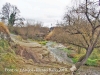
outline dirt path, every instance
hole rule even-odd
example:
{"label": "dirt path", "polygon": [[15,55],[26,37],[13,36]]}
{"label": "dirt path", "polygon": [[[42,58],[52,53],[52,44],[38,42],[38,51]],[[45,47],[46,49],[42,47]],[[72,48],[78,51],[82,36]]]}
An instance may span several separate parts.
{"label": "dirt path", "polygon": [[38,42],[34,42],[27,40],[23,40],[22,37],[20,41],[20,38],[18,37],[21,37],[13,34],[11,34],[11,38],[16,44],[20,44],[21,46],[32,47],[41,47],[41,44],[37,43]]}

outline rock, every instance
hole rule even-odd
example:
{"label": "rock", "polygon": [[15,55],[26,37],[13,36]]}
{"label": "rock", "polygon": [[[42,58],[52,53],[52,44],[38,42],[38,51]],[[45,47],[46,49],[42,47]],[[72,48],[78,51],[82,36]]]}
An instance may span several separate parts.
{"label": "rock", "polygon": [[46,45],[48,49],[50,52],[58,62],[69,63],[67,62],[72,63],[72,60],[67,56],[67,52],[65,52],[62,50],[61,49],[65,48],[63,45],[59,44],[55,44],[52,42],[48,42]]}

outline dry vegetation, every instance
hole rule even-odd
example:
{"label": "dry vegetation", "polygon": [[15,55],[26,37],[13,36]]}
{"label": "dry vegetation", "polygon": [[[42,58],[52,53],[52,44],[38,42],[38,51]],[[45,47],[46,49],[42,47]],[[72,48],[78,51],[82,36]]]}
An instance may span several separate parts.
{"label": "dry vegetation", "polygon": [[10,43],[12,41],[10,37],[10,33],[7,27],[4,23],[0,22],[0,38],[3,39],[7,39]]}
{"label": "dry vegetation", "polygon": [[48,34],[49,28],[48,27],[44,27],[40,25],[42,24],[36,24],[30,25],[32,24],[27,24],[27,26],[25,27],[18,27],[20,26],[13,27],[9,27],[12,33],[17,34],[15,35],[19,35],[24,39],[28,39],[39,40],[43,40],[46,35]]}
{"label": "dry vegetation", "polygon": [[5,23],[0,22],[0,32],[3,32],[5,34],[10,34],[8,29],[6,25],[3,24]]}
{"label": "dry vegetation", "polygon": [[[64,24],[60,24],[62,25],[60,26],[55,27],[49,34],[49,29],[48,27],[44,27],[40,24],[39,23],[33,24],[29,24],[28,22],[26,26],[19,27],[21,26],[8,26],[10,31],[15,34],[18,35],[20,35],[23,39],[42,40],[46,40],[55,41],[63,44],[69,46],[69,49],[73,49],[75,53],[76,52],[78,52],[74,55],[75,54],[69,54],[70,58],[71,56],[74,62],[75,61],[76,64],[75,65],[76,69],[73,71],[77,71],[80,67],[80,66],[84,64],[92,66],[100,66],[100,57],[99,59],[98,56],[100,56],[99,50],[100,46],[100,22],[99,18],[100,12],[97,11],[96,7],[99,7],[93,2],[91,2],[87,0],[84,1],[86,2],[78,6],[80,7],[74,8],[74,7],[67,11],[64,18],[65,22]],[[15,50],[15,57],[17,53],[19,55],[22,57],[28,58],[24,60],[31,59],[33,59],[38,63],[37,61],[39,61],[39,63],[44,62],[46,59],[49,63],[50,62],[49,57],[49,51],[46,55],[46,57],[43,61],[43,59],[40,60],[40,58],[44,58],[45,57],[45,53],[42,57],[41,53],[43,52],[43,48],[42,50],[38,48],[28,48],[22,47],[18,45],[17,45]],[[9,35],[9,32],[6,26],[2,23],[0,23],[0,32],[4,32],[2,33]],[[10,59],[10,58],[6,60],[5,60],[5,57],[9,57],[11,56],[12,58],[12,54],[8,54],[10,53],[4,55],[6,55],[4,58],[1,56],[4,61],[10,60],[9,61],[10,63],[13,59],[14,58]],[[34,57],[36,51],[40,52],[37,54],[41,56],[38,56],[39,60],[36,58],[35,60]],[[81,49],[85,50],[82,52],[80,52],[80,48]],[[3,50],[2,46],[1,45],[1,50]],[[35,51],[32,55],[32,52],[31,51]],[[0,66],[4,68],[1,64]],[[27,51],[28,49],[29,53]],[[42,51],[37,51],[40,50]],[[94,59],[93,61],[91,60]],[[98,64],[99,64],[99,65],[95,65]],[[79,56],[78,54],[79,52]],[[48,74],[47,72],[46,74]],[[62,72],[61,74],[63,74]]]}
{"label": "dry vegetation", "polygon": [[66,43],[66,39],[67,35],[64,27],[55,27],[45,38],[46,40],[50,40],[62,43]]}

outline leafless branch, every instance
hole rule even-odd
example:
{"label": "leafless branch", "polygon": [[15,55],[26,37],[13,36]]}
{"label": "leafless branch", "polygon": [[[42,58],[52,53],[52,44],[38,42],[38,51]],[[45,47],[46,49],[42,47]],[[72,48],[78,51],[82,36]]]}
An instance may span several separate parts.
{"label": "leafless branch", "polygon": [[66,42],[72,45],[76,46],[87,49],[87,47],[77,44],[69,42]]}
{"label": "leafless branch", "polygon": [[86,10],[85,14],[87,18],[87,19],[92,27],[93,28],[94,28],[91,20],[88,15],[88,4],[87,0],[86,1]]}

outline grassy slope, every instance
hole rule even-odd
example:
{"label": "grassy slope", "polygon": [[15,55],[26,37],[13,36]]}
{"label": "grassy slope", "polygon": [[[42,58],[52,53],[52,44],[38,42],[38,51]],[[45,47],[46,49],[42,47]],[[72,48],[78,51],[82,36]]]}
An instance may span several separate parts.
{"label": "grassy slope", "polygon": [[[71,74],[67,71],[55,72],[47,72],[49,71],[43,72],[33,72],[35,71],[27,72],[30,70],[35,69],[43,69],[48,70],[50,67],[50,69],[54,69],[58,70],[61,69],[61,68],[66,66],[67,69],[69,66],[70,65],[66,65],[57,63],[52,63],[46,64],[38,63],[40,64],[35,63],[31,60],[27,60],[20,56],[15,54],[15,50],[18,50],[14,48],[13,48],[10,46],[9,46],[8,42],[4,40],[0,40],[0,75],[54,75],[52,74],[57,75],[65,75],[65,74],[69,75]],[[21,71],[23,69],[29,70],[27,71],[25,73],[25,70]]]}
{"label": "grassy slope", "polygon": [[[100,50],[99,49],[95,49],[88,59],[86,63],[86,65],[91,66],[100,66]],[[80,57],[84,55],[85,54],[85,50],[83,50],[85,49],[81,50],[80,54],[77,53],[73,55],[72,52],[71,51],[73,50],[70,50],[66,48],[67,49],[62,49],[65,51],[70,55],[72,54],[73,56],[72,60],[73,60],[74,63],[76,63]]]}

